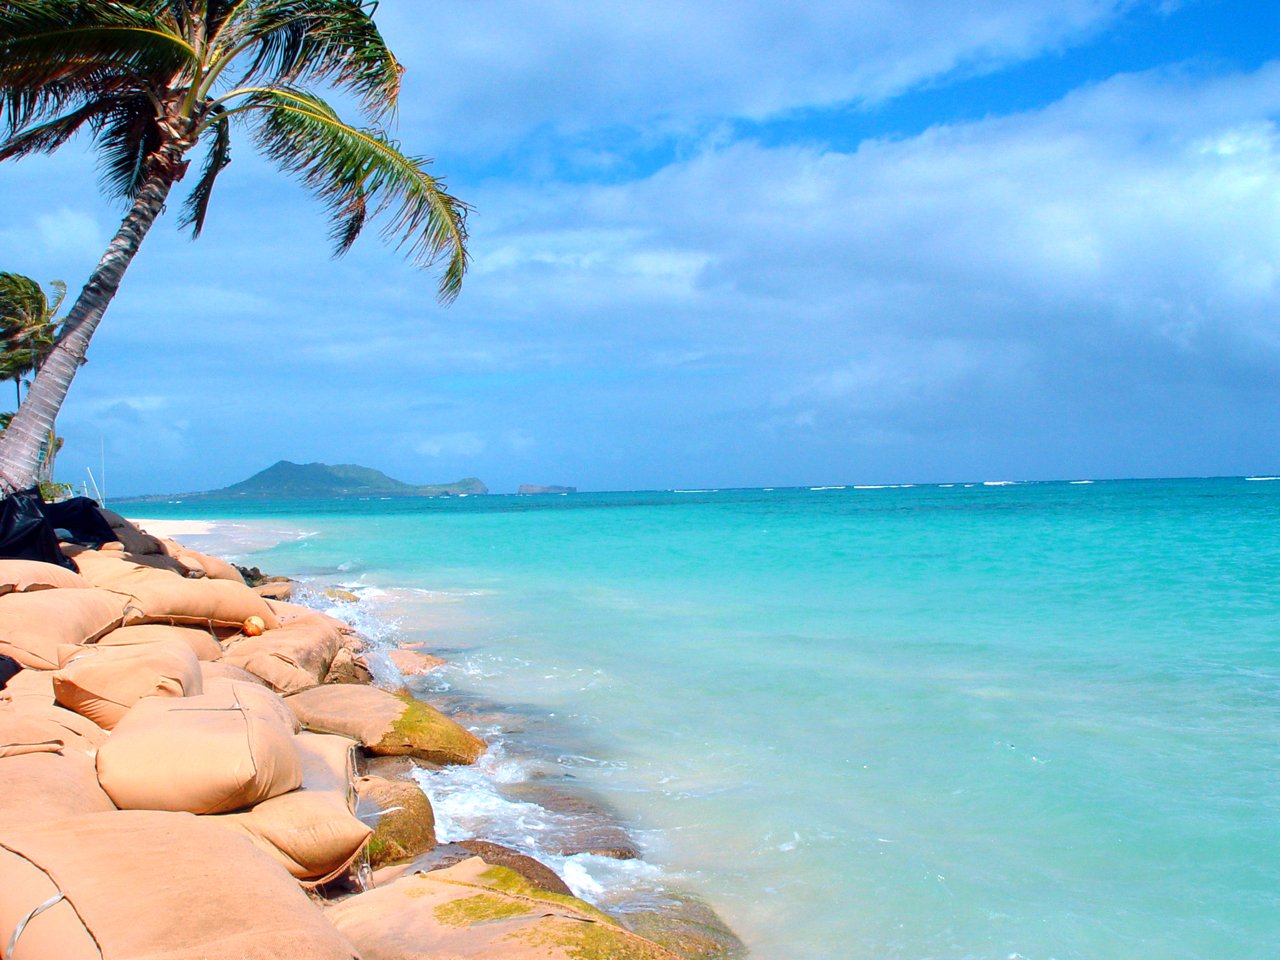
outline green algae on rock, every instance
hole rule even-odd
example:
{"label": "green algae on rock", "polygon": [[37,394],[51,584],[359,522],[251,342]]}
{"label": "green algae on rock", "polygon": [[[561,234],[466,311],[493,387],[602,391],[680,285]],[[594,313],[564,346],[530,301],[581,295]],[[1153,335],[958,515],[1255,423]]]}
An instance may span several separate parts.
{"label": "green algae on rock", "polygon": [[344,734],[359,741],[369,752],[379,755],[406,755],[441,764],[473,764],[485,749],[484,742],[433,708],[405,694],[395,695],[379,688],[345,684],[326,684],[288,696],[286,701],[305,728],[317,732]]}
{"label": "green algae on rock", "polygon": [[396,781],[367,775],[355,781],[361,804],[361,816],[365,815],[365,806],[373,808],[367,812],[377,814],[376,825],[368,846],[368,858],[371,869],[415,857],[435,847],[434,815],[429,799],[415,783],[408,781]]}

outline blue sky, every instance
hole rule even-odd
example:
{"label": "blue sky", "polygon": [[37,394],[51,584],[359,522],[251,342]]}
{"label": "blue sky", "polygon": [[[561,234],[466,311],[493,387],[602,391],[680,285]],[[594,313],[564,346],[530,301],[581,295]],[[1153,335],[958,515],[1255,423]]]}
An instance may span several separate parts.
{"label": "blue sky", "polygon": [[[377,19],[408,71],[396,134],[409,151],[431,156],[453,192],[472,203],[473,270],[457,304],[434,303],[435,276],[413,270],[371,233],[344,260],[330,260],[321,208],[239,139],[202,239],[192,244],[168,217],[151,232],[104,321],[60,418],[62,478],[77,481],[106,454],[108,495],[217,488],[282,459],[365,463],[416,483],[478,475],[498,492],[528,481],[599,489],[1270,473],[1280,471],[1280,4],[1218,0],[849,0],[843,3],[679,2],[618,3],[382,0]],[[97,196],[93,158],[73,145],[55,156],[0,165],[0,268],[81,285],[117,225],[120,211]]]}

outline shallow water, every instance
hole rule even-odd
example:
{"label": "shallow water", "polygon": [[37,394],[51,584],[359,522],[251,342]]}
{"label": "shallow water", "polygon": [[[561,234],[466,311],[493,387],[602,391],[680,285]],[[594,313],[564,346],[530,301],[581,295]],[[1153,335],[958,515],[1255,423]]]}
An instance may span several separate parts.
{"label": "shallow water", "polygon": [[[639,896],[673,882],[694,888],[718,907],[763,960],[818,958],[1168,958],[1178,960],[1275,957],[1280,926],[1280,484],[1230,479],[479,498],[451,500],[139,505],[125,511],[150,516],[236,519],[309,533],[250,555],[253,564],[371,587],[373,607],[454,661],[431,682],[546,718],[511,739],[512,757],[490,758],[491,777],[553,776],[590,786],[636,825],[648,857],[664,871],[558,863],[582,889],[606,900],[628,886]],[[488,782],[437,784],[447,821],[490,803],[493,822],[518,830],[519,813],[486,799]],[[550,768],[528,767],[531,743]],[[524,825],[532,842],[549,827]]]}

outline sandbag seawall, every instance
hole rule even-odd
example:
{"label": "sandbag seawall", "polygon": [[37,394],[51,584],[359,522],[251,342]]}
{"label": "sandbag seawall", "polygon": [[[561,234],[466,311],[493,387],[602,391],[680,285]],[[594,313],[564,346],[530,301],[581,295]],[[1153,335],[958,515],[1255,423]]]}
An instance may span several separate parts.
{"label": "sandbag seawall", "polygon": [[[0,653],[18,668],[0,691],[0,959],[170,958],[435,957],[459,950],[494,958],[609,956],[671,958],[676,955],[623,929],[616,921],[544,879],[537,863],[497,865],[478,857],[439,866],[412,861],[435,845],[429,800],[411,782],[361,774],[375,757],[400,757],[419,764],[472,764],[486,747],[473,733],[407,692],[372,686],[364,638],[339,620],[287,600],[288,584],[248,585],[236,567],[103,512],[116,539],[93,549],[62,543],[78,573],[41,560],[0,560]],[[402,901],[408,906],[394,925],[371,922]],[[407,669],[430,669],[432,660],[409,657],[399,658]]]}

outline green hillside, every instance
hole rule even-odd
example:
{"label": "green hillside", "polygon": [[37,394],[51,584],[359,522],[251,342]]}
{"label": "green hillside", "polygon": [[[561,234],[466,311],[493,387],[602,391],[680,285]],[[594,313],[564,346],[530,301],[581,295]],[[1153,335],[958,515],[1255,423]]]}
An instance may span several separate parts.
{"label": "green hillside", "polygon": [[[183,499],[205,498],[214,499],[289,499],[367,497],[427,497],[487,493],[488,489],[478,478],[467,478],[452,483],[420,485],[408,484],[390,477],[378,470],[353,464],[330,465],[319,463],[300,464],[282,460],[251,477],[222,489],[181,495]],[[136,499],[158,499],[153,497]]]}

